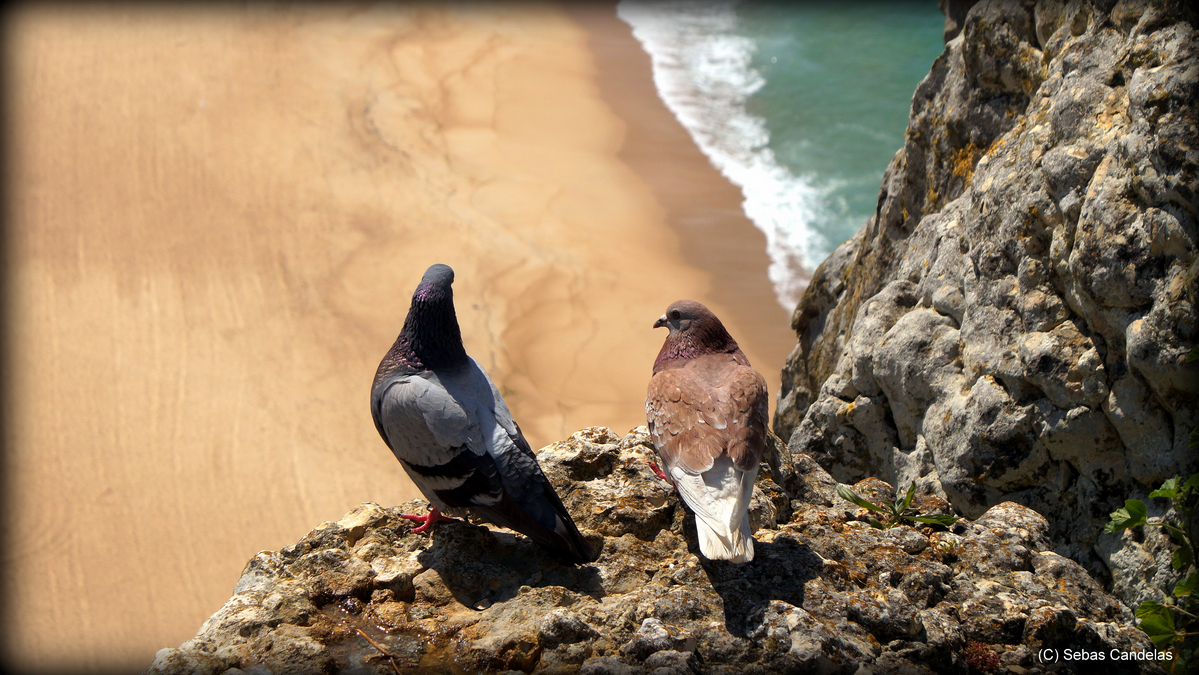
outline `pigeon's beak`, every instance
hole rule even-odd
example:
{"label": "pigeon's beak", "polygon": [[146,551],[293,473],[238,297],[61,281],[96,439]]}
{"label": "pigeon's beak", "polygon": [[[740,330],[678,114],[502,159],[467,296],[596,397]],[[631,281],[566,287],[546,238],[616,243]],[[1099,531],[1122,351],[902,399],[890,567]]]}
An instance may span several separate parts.
{"label": "pigeon's beak", "polygon": [[667,326],[667,316],[664,314],[657,319],[653,325],[654,328],[662,327]]}

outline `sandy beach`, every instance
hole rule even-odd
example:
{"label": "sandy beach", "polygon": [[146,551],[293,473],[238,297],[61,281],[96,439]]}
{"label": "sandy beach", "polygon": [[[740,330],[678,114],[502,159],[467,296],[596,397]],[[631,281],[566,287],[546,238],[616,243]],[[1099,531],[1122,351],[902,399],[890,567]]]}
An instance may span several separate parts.
{"label": "sandy beach", "polygon": [[500,5],[295,6],[291,7],[22,6],[5,21],[9,92],[8,405],[5,435],[4,662],[16,670],[141,671],[160,648],[183,643],[227,599],[246,561],[260,550],[278,548],[366,500],[392,505],[418,496],[372,426],[367,401],[374,369],[400,329],[412,290],[429,263],[454,266],[457,311],[468,351],[489,370],[535,449],[592,424],[624,432],[644,422],[644,389],[665,332],[650,329],[654,319],[679,297],[700,300],[719,314],[776,394],[781,365],[795,339],[766,279],[765,239],[740,212],[740,193],[712,168],[655,95],[647,57],[609,5]]}

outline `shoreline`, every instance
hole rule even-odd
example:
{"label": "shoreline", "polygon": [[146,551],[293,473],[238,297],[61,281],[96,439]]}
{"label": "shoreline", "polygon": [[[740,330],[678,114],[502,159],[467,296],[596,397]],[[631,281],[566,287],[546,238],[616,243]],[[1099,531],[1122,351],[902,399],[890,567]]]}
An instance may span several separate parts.
{"label": "shoreline", "polygon": [[565,3],[566,12],[588,32],[588,45],[597,66],[601,97],[625,124],[625,137],[617,156],[634,170],[650,187],[665,211],[664,221],[678,233],[685,261],[708,275],[707,302],[734,336],[750,360],[766,379],[770,394],[771,416],[775,410],[782,368],[795,343],[788,310],[783,309],[766,274],[769,263],[765,235],[743,214],[741,191],[715,168],[661,99],[653,81],[651,58],[627,25],[616,16],[615,3]]}

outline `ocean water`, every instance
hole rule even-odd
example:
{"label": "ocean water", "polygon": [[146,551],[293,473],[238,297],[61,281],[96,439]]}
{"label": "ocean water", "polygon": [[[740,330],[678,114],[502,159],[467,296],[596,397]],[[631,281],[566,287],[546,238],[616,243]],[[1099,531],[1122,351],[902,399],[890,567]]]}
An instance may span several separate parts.
{"label": "ocean water", "polygon": [[934,0],[906,2],[801,3],[734,2],[729,0],[621,0],[616,11],[652,58],[655,85],[661,97],[713,164],[744,192],[744,213],[765,233],[771,265],[768,272],[781,305],[792,310],[803,290],[801,270],[812,270],[838,246],[854,234],[873,213],[884,168],[903,143],[912,93],[943,49],[941,33],[945,21]]}

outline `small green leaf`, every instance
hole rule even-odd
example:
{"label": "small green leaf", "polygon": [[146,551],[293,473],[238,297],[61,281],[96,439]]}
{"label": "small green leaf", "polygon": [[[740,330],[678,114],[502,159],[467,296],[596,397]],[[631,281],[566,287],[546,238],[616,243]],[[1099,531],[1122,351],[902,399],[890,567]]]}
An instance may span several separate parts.
{"label": "small green leaf", "polygon": [[1186,566],[1191,564],[1192,560],[1191,552],[1189,546],[1182,546],[1174,552],[1172,562],[1172,568],[1176,570],[1182,569]]}
{"label": "small green leaf", "polygon": [[1129,514],[1140,523],[1145,523],[1147,516],[1147,508],[1143,502],[1139,500],[1126,500],[1125,507]]}
{"label": "small green leaf", "polygon": [[1189,445],[1190,449],[1199,449],[1199,429],[1192,429],[1189,440]]}
{"label": "small green leaf", "polygon": [[1110,514],[1111,519],[1105,528],[1104,532],[1109,533],[1118,532],[1128,528],[1145,524],[1147,509],[1141,500],[1126,500],[1125,507]]}
{"label": "small green leaf", "polygon": [[1188,363],[1191,362],[1199,361],[1199,346],[1195,346],[1188,355],[1186,360]]}
{"label": "small green leaf", "polygon": [[1174,597],[1184,597],[1191,594],[1199,583],[1199,570],[1194,570],[1186,577],[1177,583],[1173,591]]}
{"label": "small green leaf", "polygon": [[1178,496],[1178,487],[1181,479],[1178,475],[1165,481],[1159,489],[1155,490],[1148,495],[1152,498],[1160,498],[1173,499]]}
{"label": "small green leaf", "polygon": [[[1199,489],[1199,474],[1194,474],[1181,486],[1185,489]],[[1192,432],[1192,439],[1194,439],[1199,432],[1199,429]],[[1196,447],[1194,444],[1192,447]]]}
{"label": "small green leaf", "polygon": [[1156,612],[1166,609],[1165,605],[1155,601],[1143,601],[1136,609],[1134,613],[1137,618],[1142,618]]}
{"label": "small green leaf", "polygon": [[846,500],[869,510],[883,513],[883,509],[854,493],[851,489],[846,486],[838,484],[836,490],[839,496]]}
{"label": "small green leaf", "polygon": [[877,529],[882,530],[887,529],[887,527],[877,519],[872,517],[868,521],[871,526]]}
{"label": "small green leaf", "polygon": [[908,509],[914,497],[916,484],[913,480],[901,504],[897,509],[896,515],[901,514]]}
{"label": "small green leaf", "polygon": [[949,527],[956,523],[958,518],[948,515],[935,515],[933,516],[907,516],[906,518],[913,521],[927,524],[940,525],[945,527]]}
{"label": "small green leaf", "polygon": [[1146,633],[1158,648],[1165,648],[1179,639],[1175,632],[1174,620],[1169,608],[1157,602],[1145,601],[1136,609],[1136,616],[1141,619],[1139,628]]}

